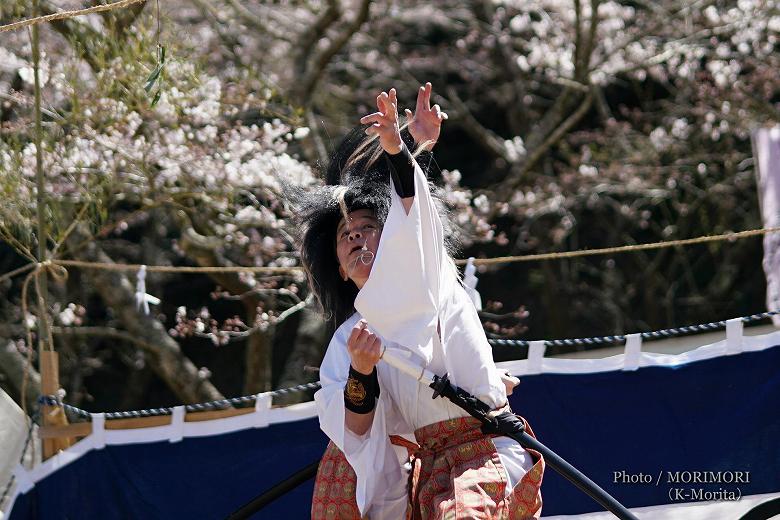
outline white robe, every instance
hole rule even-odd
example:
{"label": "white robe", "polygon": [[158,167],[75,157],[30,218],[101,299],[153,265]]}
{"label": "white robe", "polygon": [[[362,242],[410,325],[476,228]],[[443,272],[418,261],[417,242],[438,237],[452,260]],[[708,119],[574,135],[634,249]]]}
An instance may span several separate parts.
{"label": "white robe", "polygon": [[[506,393],[476,310],[470,298],[457,279],[457,272],[444,247],[442,226],[423,173],[415,163],[415,197],[408,216],[395,190],[391,188],[392,202],[369,278],[358,294],[355,303],[356,313],[343,323],[334,334],[320,368],[321,389],[315,395],[321,428],[344,453],[357,476],[356,498],[360,511],[374,519],[402,519],[406,501],[406,479],[395,451],[389,441],[389,434],[411,435],[415,429],[447,419],[466,416],[466,412],[443,398],[431,399],[433,390],[382,362],[377,366],[380,392],[372,425],[366,434],[357,436],[345,427],[344,391],[350,362],[346,344],[352,328],[360,318],[365,318],[371,331],[377,334],[385,347],[409,350],[412,360],[436,374],[448,374],[452,382],[494,407],[506,404]],[[532,465],[531,456],[510,438],[497,438],[495,442],[509,481],[508,491]]]}

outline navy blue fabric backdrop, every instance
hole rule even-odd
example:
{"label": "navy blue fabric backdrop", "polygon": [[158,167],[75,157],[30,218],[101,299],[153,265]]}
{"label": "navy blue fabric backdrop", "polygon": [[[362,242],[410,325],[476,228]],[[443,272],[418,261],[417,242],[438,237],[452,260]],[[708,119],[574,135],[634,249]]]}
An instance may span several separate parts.
{"label": "navy blue fabric backdrop", "polygon": [[[671,367],[647,367],[634,372],[612,372],[570,375],[547,374],[524,378],[512,400],[514,410],[528,419],[539,440],[577,467],[627,507],[670,504],[670,489],[680,488],[690,494],[690,490],[739,490],[743,496],[780,491],[780,348],[774,347],[762,351],[723,357]],[[545,473],[542,488],[545,515],[581,513],[602,510],[595,502],[549,468]],[[749,483],[729,484],[668,483],[668,473],[684,471],[749,471]],[[614,471],[650,475],[653,484],[634,484],[614,482]],[[660,472],[662,481],[655,486]]]}
{"label": "navy blue fabric backdrop", "polygon": [[[102,519],[222,519],[282,479],[321,457],[328,440],[319,428],[317,418],[210,437],[190,438],[177,443],[161,442],[146,444],[110,446],[91,452],[40,482],[26,495],[18,497],[9,519]],[[309,514],[313,485],[312,479],[251,518],[290,519],[306,518]]]}
{"label": "navy blue fabric backdrop", "polygon": [[[780,491],[780,349],[776,347],[762,351],[718,358],[671,367],[651,367],[632,372],[611,372],[567,375],[547,374],[525,377],[511,400],[514,410],[527,418],[539,439],[595,480],[629,508],[670,503],[670,489],[733,490],[747,495]],[[321,456],[327,441],[314,419],[204,438],[186,438],[178,443],[161,442],[109,447],[91,452],[38,483],[29,493],[18,497],[10,520],[65,518],[79,519],[162,518],[221,519],[266,489]],[[548,468],[542,488],[545,515],[580,513],[601,510],[596,503]],[[311,480],[253,517],[267,519],[296,519],[308,517],[313,484]],[[668,472],[749,472],[749,483],[688,484],[668,482]],[[650,476],[652,484],[614,482],[616,472],[635,478]]]}

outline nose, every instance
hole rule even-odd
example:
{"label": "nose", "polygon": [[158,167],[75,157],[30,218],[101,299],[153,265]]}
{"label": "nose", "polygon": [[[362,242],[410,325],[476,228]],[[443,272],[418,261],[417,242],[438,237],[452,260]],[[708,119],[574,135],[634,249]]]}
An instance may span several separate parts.
{"label": "nose", "polygon": [[359,230],[350,230],[348,237],[349,240],[352,241],[356,239],[361,238],[362,236]]}

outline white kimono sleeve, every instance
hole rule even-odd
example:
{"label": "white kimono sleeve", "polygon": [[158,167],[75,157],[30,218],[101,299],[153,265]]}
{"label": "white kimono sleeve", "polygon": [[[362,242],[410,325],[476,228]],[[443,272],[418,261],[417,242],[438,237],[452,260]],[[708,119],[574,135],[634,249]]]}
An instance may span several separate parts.
{"label": "white kimono sleeve", "polygon": [[390,189],[392,200],[390,210],[383,229],[377,253],[368,279],[356,297],[355,308],[382,337],[407,348],[422,358],[427,365],[431,361],[433,349],[432,342],[437,333],[443,275],[448,261],[444,245],[442,224],[429,191],[427,180],[419,166],[414,161],[415,195],[408,216],[394,187]]}
{"label": "white kimono sleeve", "polygon": [[389,440],[387,414],[393,414],[393,409],[388,392],[380,390],[380,396],[377,400],[373,422],[368,432],[359,436],[347,429],[345,423],[344,390],[351,361],[346,346],[349,331],[356,320],[349,320],[334,333],[320,368],[320,377],[322,388],[314,395],[321,428],[345,455],[356,474],[357,479],[356,494],[357,504],[362,515],[369,514],[371,519],[393,519],[402,518],[406,505],[405,482],[398,459]]}

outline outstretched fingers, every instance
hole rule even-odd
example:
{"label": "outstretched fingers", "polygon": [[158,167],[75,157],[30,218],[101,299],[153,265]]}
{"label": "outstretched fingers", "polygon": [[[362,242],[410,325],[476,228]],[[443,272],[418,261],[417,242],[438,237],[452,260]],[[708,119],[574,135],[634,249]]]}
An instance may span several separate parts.
{"label": "outstretched fingers", "polygon": [[403,148],[403,142],[400,136],[398,123],[397,96],[396,90],[393,88],[386,92],[381,92],[376,99],[377,107],[378,111],[368,115],[360,119],[361,124],[370,125],[364,130],[367,135],[379,137],[380,143],[383,149],[387,152],[393,154],[399,153]]}
{"label": "outstretched fingers", "polygon": [[438,104],[431,107],[432,84],[426,81],[425,85],[419,87],[415,110],[413,114],[407,110],[406,114],[409,119],[409,131],[416,143],[426,143],[425,148],[430,151],[438,139],[440,132],[442,121],[448,118],[447,114],[443,112]]}
{"label": "outstretched fingers", "polygon": [[397,95],[396,91],[393,87],[389,92],[382,92],[377,96],[376,100],[378,111],[365,116],[360,119],[361,124],[371,124],[364,132],[369,135],[376,135],[384,128],[394,126],[397,122],[398,117],[397,110]]}
{"label": "outstretched fingers", "polygon": [[386,116],[380,112],[376,112],[365,116],[360,119],[360,124],[379,123],[383,121]]}
{"label": "outstretched fingers", "polygon": [[417,102],[416,101],[415,112],[416,114],[420,114],[426,111],[430,111],[430,97],[432,89],[432,85],[428,81],[425,85],[420,87],[418,91]]}
{"label": "outstretched fingers", "polygon": [[[378,107],[391,122],[397,121],[397,93],[395,88],[390,88],[389,94],[384,92],[379,95],[378,100]],[[379,106],[379,102],[381,102],[383,106]]]}

